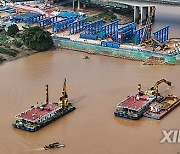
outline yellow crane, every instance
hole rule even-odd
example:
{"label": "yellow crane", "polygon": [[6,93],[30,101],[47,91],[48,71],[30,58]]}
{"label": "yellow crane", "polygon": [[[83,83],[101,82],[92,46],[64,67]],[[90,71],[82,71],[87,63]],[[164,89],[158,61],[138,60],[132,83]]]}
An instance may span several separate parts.
{"label": "yellow crane", "polygon": [[64,107],[66,107],[68,104],[68,99],[67,90],[66,81],[66,77],[64,80],[64,83],[62,91],[62,96],[60,98],[59,102],[59,106]]}
{"label": "yellow crane", "polygon": [[162,79],[156,82],[155,85],[146,91],[146,94],[151,95],[156,95],[157,97],[158,93],[158,87],[161,83],[165,83],[169,86],[171,86],[171,82],[166,80],[167,79],[162,78]]}

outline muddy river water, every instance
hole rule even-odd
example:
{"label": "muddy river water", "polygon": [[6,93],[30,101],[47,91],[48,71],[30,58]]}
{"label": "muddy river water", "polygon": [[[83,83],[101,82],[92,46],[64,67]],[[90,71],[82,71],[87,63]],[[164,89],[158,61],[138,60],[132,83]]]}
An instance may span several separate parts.
{"label": "muddy river water", "polygon": [[[139,62],[101,56],[91,55],[89,60],[83,60],[85,53],[63,50],[59,50],[40,53],[26,57],[0,65],[0,153],[4,154],[15,153],[47,153],[78,154],[171,154],[176,154],[180,151],[180,147],[178,143],[159,143],[163,137],[162,130],[180,130],[180,106],[174,110],[161,121],[143,118],[138,121],[134,121],[116,117],[113,114],[117,103],[125,98],[129,95],[137,91],[137,84],[141,83],[144,90],[151,86],[159,79],[164,78],[172,81],[173,87],[168,89],[163,83],[160,87],[160,92],[164,93],[172,93],[180,97],[180,66],[144,66]],[[78,109],[35,133],[31,133],[16,129],[13,129],[11,125],[15,119],[15,115],[22,111],[26,110],[38,101],[41,102],[45,101],[45,84],[49,84],[50,101],[58,101],[62,87],[64,77],[67,77],[67,88],[70,99]],[[157,10],[155,27],[158,28],[165,24],[171,24],[171,37],[180,37],[180,8],[166,7],[159,6]],[[56,141],[61,142],[67,146],[61,149],[54,149],[50,151],[44,151],[42,147],[47,144]]]}

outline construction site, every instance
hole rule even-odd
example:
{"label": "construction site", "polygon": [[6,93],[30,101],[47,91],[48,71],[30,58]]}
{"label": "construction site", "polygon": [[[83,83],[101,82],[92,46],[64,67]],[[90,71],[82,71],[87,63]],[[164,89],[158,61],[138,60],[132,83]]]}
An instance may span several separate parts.
{"label": "construction site", "polygon": [[[153,30],[152,26],[155,16],[155,6],[139,6],[141,7],[134,6],[134,20],[131,18],[124,21],[114,13],[110,13],[111,19],[106,18],[102,15],[104,10],[108,13],[113,9],[107,9],[107,5],[104,6],[100,3],[96,4],[92,2],[92,6],[99,8],[101,4],[102,9],[93,9],[90,7],[84,7],[88,4],[77,1],[77,10],[75,1],[67,5],[63,6],[58,4],[53,1],[30,1],[32,2],[14,3],[10,2],[5,4],[0,10],[0,28],[6,28],[10,25],[17,24],[20,30],[23,31],[23,27],[35,26],[39,26],[52,33],[52,36],[56,47],[71,49],[86,52],[88,53],[105,55],[143,61],[146,64],[178,64],[180,60],[179,56],[180,52],[180,40],[169,38],[169,31],[171,27],[170,25],[164,25],[162,28]],[[120,9],[121,11],[128,9],[128,5],[120,5],[116,10]],[[79,7],[83,4],[83,8]]]}

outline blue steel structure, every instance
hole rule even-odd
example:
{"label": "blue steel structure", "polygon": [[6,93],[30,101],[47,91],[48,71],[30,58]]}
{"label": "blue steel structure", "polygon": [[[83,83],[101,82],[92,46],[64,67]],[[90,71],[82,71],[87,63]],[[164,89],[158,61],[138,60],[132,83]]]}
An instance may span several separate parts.
{"label": "blue steel structure", "polygon": [[56,22],[58,18],[58,16],[54,16],[50,18],[46,18],[39,21],[40,28],[41,27],[46,27],[52,25],[52,23]]}
{"label": "blue steel structure", "polygon": [[81,33],[80,36],[80,38],[93,40],[97,40],[98,39],[98,35],[94,34],[85,34]]}
{"label": "blue steel structure", "polygon": [[153,33],[154,38],[160,42],[163,43],[169,39],[169,25],[166,26],[154,32]]}
{"label": "blue steel structure", "polygon": [[119,43],[113,42],[102,41],[101,44],[101,46],[106,47],[115,48],[119,48]]}
{"label": "blue steel structure", "polygon": [[24,22],[26,23],[24,24],[28,24],[27,25],[36,23],[45,18],[45,16],[41,14],[37,14],[37,15],[32,17],[28,17]]}
{"label": "blue steel structure", "polygon": [[72,35],[80,32],[83,31],[83,27],[87,24],[87,20],[88,18],[87,17],[83,19],[75,22],[71,23],[69,26],[70,35]]}
{"label": "blue steel structure", "polygon": [[103,20],[101,19],[99,20],[98,20],[94,22],[84,25],[83,28],[85,34],[92,34],[90,35],[97,34],[99,31],[100,33],[101,27],[102,29]]}
{"label": "blue steel structure", "polygon": [[151,35],[152,29],[152,24],[148,25],[148,27],[146,26],[143,27],[138,29],[134,32],[135,36],[135,44],[137,45],[141,43],[143,37],[144,37],[145,35],[146,39],[150,39],[152,34]]}
{"label": "blue steel structure", "polygon": [[32,13],[25,13],[23,14],[17,15],[12,18],[11,21],[12,22],[18,23],[19,22],[25,22],[25,24],[32,24],[39,21],[44,18],[44,15],[40,14]]}
{"label": "blue steel structure", "polygon": [[132,23],[131,23],[122,27],[118,29],[119,33],[121,36],[120,40],[119,41],[119,42],[124,43],[129,40],[133,38],[134,37],[134,33],[136,29],[136,23],[134,22]]}
{"label": "blue steel structure", "polygon": [[118,42],[118,24],[119,20],[117,20],[113,21],[113,22],[102,27],[101,26],[101,30],[100,30],[103,35],[102,35],[101,39],[107,38],[105,37],[108,35],[114,36],[113,37],[114,41],[117,42]]}
{"label": "blue steel structure", "polygon": [[73,23],[75,19],[76,18],[71,18],[73,17],[65,19],[64,19],[60,21],[54,22],[52,24],[52,28],[53,32],[60,32],[58,31],[63,30],[69,27],[71,23]]}

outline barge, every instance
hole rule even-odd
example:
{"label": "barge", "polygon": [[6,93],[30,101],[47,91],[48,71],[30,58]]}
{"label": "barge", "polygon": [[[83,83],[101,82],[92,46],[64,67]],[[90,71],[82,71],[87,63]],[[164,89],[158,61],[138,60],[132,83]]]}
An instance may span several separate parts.
{"label": "barge", "polygon": [[150,106],[148,110],[142,115],[149,118],[151,118],[159,120],[161,119],[176,107],[179,105],[180,101],[180,100],[177,96],[171,95],[169,95],[165,97],[164,96],[164,100],[163,98],[162,100],[158,102],[158,101],[153,102]]}
{"label": "barge", "polygon": [[155,96],[152,97],[146,94],[142,91],[139,89],[141,89],[141,85],[139,83],[138,88],[138,93],[132,94],[134,95],[129,96],[124,100],[117,105],[117,108],[115,112],[114,111],[115,116],[117,116],[130,119],[137,120],[142,117],[144,112],[149,108],[149,106],[151,103],[155,98]]}
{"label": "barge", "polygon": [[38,102],[36,106],[31,106],[31,108],[15,116],[17,120],[11,125],[15,128],[17,128],[31,132],[34,132],[51,123],[63,116],[71,112],[76,109],[75,106],[68,101],[68,96],[66,90],[66,79],[65,79],[63,88],[62,92],[62,96],[59,98],[59,102],[57,102],[49,103],[48,89],[48,85],[46,85],[46,102],[39,105]]}
{"label": "barge", "polygon": [[138,85],[138,92],[132,95],[127,97],[126,99],[119,103],[118,103],[116,111],[114,112],[115,116],[136,120],[142,117],[143,116],[155,119],[160,119],[163,117],[173,109],[179,105],[180,101],[180,99],[177,97],[173,95],[170,95],[170,94],[165,97],[158,91],[158,87],[161,83],[165,83],[169,86],[171,86],[171,82],[168,81],[164,79],[160,79],[162,80],[157,81],[154,86],[149,89],[145,92],[141,91],[141,84]]}

